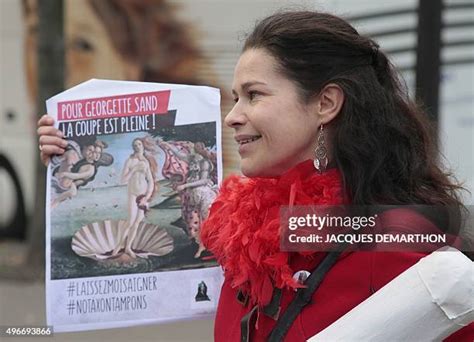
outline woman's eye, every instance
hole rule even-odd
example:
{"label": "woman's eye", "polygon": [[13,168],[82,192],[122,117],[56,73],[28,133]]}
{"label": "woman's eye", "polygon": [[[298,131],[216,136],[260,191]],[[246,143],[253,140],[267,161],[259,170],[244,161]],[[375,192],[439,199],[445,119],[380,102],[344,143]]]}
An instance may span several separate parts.
{"label": "woman's eye", "polygon": [[78,50],[82,52],[90,52],[94,50],[94,46],[87,40],[83,38],[77,38],[73,40],[72,45],[73,48]]}
{"label": "woman's eye", "polygon": [[258,92],[254,91],[249,91],[248,93],[248,97],[250,101],[254,100],[256,97],[257,96],[259,95]]}

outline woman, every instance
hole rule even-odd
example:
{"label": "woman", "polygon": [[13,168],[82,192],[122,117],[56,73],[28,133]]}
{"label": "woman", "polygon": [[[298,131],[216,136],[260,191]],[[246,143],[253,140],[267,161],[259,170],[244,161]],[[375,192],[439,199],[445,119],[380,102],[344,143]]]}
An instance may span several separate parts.
{"label": "woman", "polygon": [[117,255],[121,249],[132,258],[136,258],[136,254],[132,249],[132,244],[136,236],[140,222],[142,222],[149,207],[149,203],[156,190],[155,182],[158,169],[157,163],[153,155],[157,152],[157,147],[154,141],[151,137],[145,137],[143,138],[137,138],[133,140],[132,146],[134,153],[129,156],[125,163],[122,174],[122,183],[127,184],[128,196],[128,215],[127,226],[121,240],[112,252],[112,256]]}
{"label": "woman", "polygon": [[[348,23],[332,15],[313,12],[291,12],[275,14],[261,21],[247,38],[234,73],[233,92],[235,104],[224,122],[234,129],[241,159],[241,170],[247,179],[232,177],[225,181],[202,230],[203,243],[215,256],[226,272],[215,323],[215,337],[217,341],[234,341],[241,340],[264,341],[271,337],[279,317],[287,310],[298,286],[291,276],[301,270],[313,270],[322,263],[325,253],[281,253],[279,242],[279,208],[291,202],[295,205],[352,203],[357,205],[390,204],[432,204],[461,207],[455,192],[458,188],[439,167],[423,114],[408,98],[386,56],[373,41],[360,35]],[[285,336],[285,341],[303,341],[316,334],[363,301],[403,271],[416,263],[423,254],[411,252],[395,253],[356,252],[343,254],[326,274],[310,302],[291,325]],[[472,337],[473,325],[458,334],[457,338]]]}
{"label": "woman", "polygon": [[[201,234],[204,244],[216,257],[225,270],[225,281],[222,288],[215,324],[215,340],[220,341],[265,341],[271,336],[280,315],[284,314],[295,297],[295,289],[301,286],[292,277],[301,270],[312,270],[324,264],[325,253],[287,253],[279,251],[279,208],[284,205],[335,204],[431,204],[461,207],[456,192],[459,188],[441,169],[422,113],[408,98],[386,56],[372,40],[362,36],[344,20],[328,14],[304,11],[279,13],[262,20],[247,39],[234,73],[233,93],[235,105],[226,118],[226,124],[234,129],[241,159],[241,170],[247,178],[231,177],[225,181],[212,207]],[[353,252],[342,254],[325,274],[324,279],[312,296],[310,302],[290,324],[285,336],[285,341],[303,341],[318,333],[419,260],[425,254],[412,252],[383,253],[367,252]],[[473,324],[452,336],[451,341],[473,339]],[[42,148],[54,153],[59,141]],[[53,135],[55,130],[45,126],[42,132]],[[42,119],[39,126],[44,126],[48,119]]]}
{"label": "woman", "polygon": [[[208,216],[209,208],[216,196],[216,192],[214,188],[216,184],[212,180],[212,172],[214,169],[214,165],[211,159],[212,155],[207,150],[202,142],[190,143],[189,152],[186,153],[173,144],[160,140],[159,144],[168,155],[172,154],[182,161],[186,163],[186,174],[182,183],[176,185],[176,190],[180,195],[182,203],[182,216],[187,226],[189,234],[198,244],[198,249],[193,257],[200,258],[205,249],[200,237],[200,232],[202,223]],[[187,145],[184,142],[180,145]]]}

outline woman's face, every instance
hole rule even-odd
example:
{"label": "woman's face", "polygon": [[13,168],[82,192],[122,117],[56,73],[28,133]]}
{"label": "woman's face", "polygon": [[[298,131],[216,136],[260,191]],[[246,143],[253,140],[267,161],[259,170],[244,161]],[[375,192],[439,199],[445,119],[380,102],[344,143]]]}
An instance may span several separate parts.
{"label": "woman's face", "polygon": [[139,67],[124,60],[112,44],[111,40],[108,36],[104,23],[101,22],[93,10],[88,1],[83,1],[67,0],[65,15],[66,61],[67,70],[66,85],[70,87],[91,78],[100,78],[126,80],[134,80],[138,78],[139,74]]}
{"label": "woman's face", "polygon": [[241,169],[243,174],[249,177],[268,177],[280,175],[302,161],[313,158],[319,121],[315,108],[315,102],[303,103],[299,96],[296,84],[285,77],[277,69],[277,60],[263,49],[250,49],[242,54],[235,68],[232,91],[236,103],[225,119],[226,124],[235,130],[234,137],[239,145],[239,153],[241,157]]}
{"label": "woman's face", "polygon": [[95,146],[94,151],[94,161],[99,161],[102,155],[102,147],[98,146]]}
{"label": "woman's face", "polygon": [[87,161],[91,163],[95,161],[95,148],[93,145],[90,145],[86,146],[83,152],[83,155],[86,160]]}
{"label": "woman's face", "polygon": [[137,139],[138,140],[134,140],[133,145],[132,144],[133,149],[135,152],[142,153],[144,150],[142,141]]}
{"label": "woman's face", "polygon": [[[88,1],[65,0],[65,37],[66,45],[65,49],[66,67],[65,84],[67,88],[92,78],[97,78],[123,80],[138,80],[140,75],[140,66],[126,61],[114,47],[108,35],[105,27],[93,10]],[[38,0],[26,0],[25,5],[25,22],[27,27],[26,48],[26,63],[29,91],[32,99],[36,99],[37,93],[36,85],[37,81],[37,64],[35,51],[37,47],[37,28],[38,24],[37,7]]]}

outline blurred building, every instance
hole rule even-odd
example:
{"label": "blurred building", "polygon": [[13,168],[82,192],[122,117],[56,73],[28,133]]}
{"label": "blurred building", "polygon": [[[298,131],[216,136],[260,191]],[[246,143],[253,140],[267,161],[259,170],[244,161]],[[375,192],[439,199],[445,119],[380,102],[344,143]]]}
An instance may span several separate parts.
{"label": "blurred building", "polygon": [[[432,84],[439,63],[440,93],[431,92],[430,109],[434,119],[438,122],[440,144],[449,165],[470,191],[474,190],[474,38],[474,2],[468,1],[444,0],[441,4],[441,22],[430,22],[423,28],[418,26],[420,17],[432,18],[432,13],[417,0],[378,1],[372,0],[315,0],[311,1],[235,0],[165,0],[128,2],[123,0],[65,0],[66,87],[70,87],[93,77],[98,78],[201,84],[207,84],[221,88],[223,99],[222,109],[223,117],[230,108],[230,88],[234,66],[238,58],[244,35],[251,29],[256,20],[279,9],[318,9],[334,13],[349,19],[360,32],[372,36],[389,55],[404,77],[412,95],[416,93],[415,88],[430,89],[438,88]],[[33,106],[36,89],[34,53],[36,20],[34,16],[35,0],[1,0],[0,5],[1,64],[0,111],[0,237],[9,236],[22,238],[32,211],[35,186],[34,161],[37,153],[35,127],[37,113]],[[224,128],[223,140],[225,175],[238,170],[238,158],[230,130]],[[434,38],[438,29],[441,37],[440,42]],[[435,57],[438,49],[441,58],[438,64]],[[468,204],[474,203],[473,197],[464,200]],[[439,100],[439,109],[431,106]],[[417,52],[417,46],[427,47]],[[436,6],[437,1],[432,1],[430,6]]]}

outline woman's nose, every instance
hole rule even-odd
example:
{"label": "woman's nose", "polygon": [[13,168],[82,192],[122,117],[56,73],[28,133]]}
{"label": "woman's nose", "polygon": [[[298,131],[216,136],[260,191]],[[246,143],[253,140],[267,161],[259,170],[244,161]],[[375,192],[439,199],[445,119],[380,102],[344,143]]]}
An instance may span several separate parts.
{"label": "woman's nose", "polygon": [[236,103],[229,113],[226,116],[224,120],[225,123],[228,127],[235,128],[238,126],[240,126],[244,125],[247,120],[246,116],[240,107],[238,103]]}

